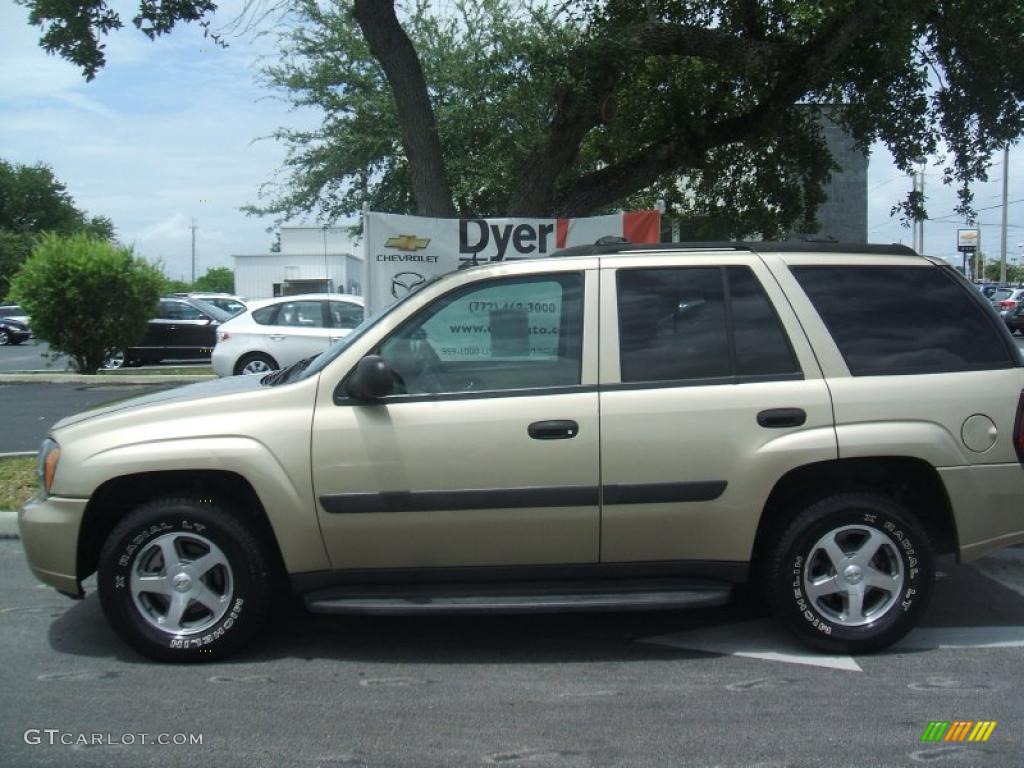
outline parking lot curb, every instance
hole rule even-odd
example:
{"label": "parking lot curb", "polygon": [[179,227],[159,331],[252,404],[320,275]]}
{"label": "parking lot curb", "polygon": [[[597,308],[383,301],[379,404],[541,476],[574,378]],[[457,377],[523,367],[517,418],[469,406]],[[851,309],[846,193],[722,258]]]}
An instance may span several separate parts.
{"label": "parking lot curb", "polygon": [[84,384],[110,386],[116,385],[163,384],[169,383],[184,384],[194,383],[216,379],[216,375],[210,374],[187,375],[107,375],[101,374],[93,375],[58,373],[13,373],[9,374],[0,374],[0,384],[26,383],[69,384]]}
{"label": "parking lot curb", "polygon": [[19,534],[17,524],[17,513],[14,511],[8,511],[0,510],[0,539],[15,539],[19,538]]}

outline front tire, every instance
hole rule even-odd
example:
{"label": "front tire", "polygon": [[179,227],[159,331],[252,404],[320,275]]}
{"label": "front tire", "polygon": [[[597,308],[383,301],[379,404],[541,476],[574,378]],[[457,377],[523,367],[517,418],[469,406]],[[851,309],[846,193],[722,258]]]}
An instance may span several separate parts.
{"label": "front tire", "polygon": [[0,346],[8,345],[12,343],[10,335],[4,330],[0,330]]}
{"label": "front tire", "polygon": [[237,650],[264,624],[274,598],[276,578],[267,548],[238,513],[217,503],[184,498],[158,500],[141,505],[115,527],[104,544],[99,558],[98,579],[100,599],[107,620],[126,643],[143,655],[162,661],[203,661],[219,659]]}
{"label": "front tire", "polygon": [[811,647],[834,653],[865,653],[877,651],[899,640],[917,624],[929,601],[935,577],[934,557],[931,543],[921,525],[904,506],[885,496],[871,493],[847,493],[830,496],[808,506],[789,525],[777,542],[769,569],[769,597],[774,613],[789,630]]}

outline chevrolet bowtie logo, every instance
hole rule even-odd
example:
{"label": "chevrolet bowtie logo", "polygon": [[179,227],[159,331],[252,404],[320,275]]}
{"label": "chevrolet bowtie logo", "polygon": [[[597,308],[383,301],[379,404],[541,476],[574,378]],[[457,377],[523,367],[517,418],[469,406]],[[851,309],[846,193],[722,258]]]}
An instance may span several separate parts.
{"label": "chevrolet bowtie logo", "polygon": [[430,238],[419,238],[413,235],[402,235],[389,238],[385,243],[385,246],[403,251],[414,251],[426,248],[430,242]]}

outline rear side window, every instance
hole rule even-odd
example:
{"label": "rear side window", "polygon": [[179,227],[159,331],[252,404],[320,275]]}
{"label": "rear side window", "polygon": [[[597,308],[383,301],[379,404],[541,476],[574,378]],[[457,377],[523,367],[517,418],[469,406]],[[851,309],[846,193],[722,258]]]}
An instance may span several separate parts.
{"label": "rear side window", "polygon": [[755,377],[799,376],[800,372],[780,322],[769,300],[752,272],[746,267],[684,267],[660,269],[621,269],[617,274],[618,289],[621,380],[625,382],[648,382]]}
{"label": "rear side window", "polygon": [[945,269],[933,266],[907,267],[864,266],[808,266],[791,268],[793,273],[820,315],[854,376],[920,374],[1009,368],[1014,366],[1009,350],[992,317],[964,285]]}

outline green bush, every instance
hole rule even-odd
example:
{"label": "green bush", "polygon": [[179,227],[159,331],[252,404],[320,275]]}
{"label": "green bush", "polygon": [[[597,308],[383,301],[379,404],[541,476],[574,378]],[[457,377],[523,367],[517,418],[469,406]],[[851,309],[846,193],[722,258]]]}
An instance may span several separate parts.
{"label": "green bush", "polygon": [[36,336],[48,342],[52,350],[70,356],[80,372],[94,374],[111,352],[137,343],[145,333],[148,321],[155,313],[163,280],[161,270],[133,255],[132,250],[91,235],[80,233],[68,236],[48,234],[42,236],[32,254],[12,281],[11,295],[28,313]]}

